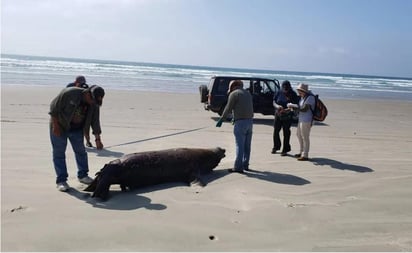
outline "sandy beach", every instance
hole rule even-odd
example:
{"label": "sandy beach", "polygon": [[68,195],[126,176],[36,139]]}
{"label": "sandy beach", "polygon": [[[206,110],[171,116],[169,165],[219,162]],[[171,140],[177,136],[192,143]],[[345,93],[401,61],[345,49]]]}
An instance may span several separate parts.
{"label": "sandy beach", "polygon": [[284,157],[270,153],[272,147],[273,117],[255,114],[251,161],[250,167],[255,171],[246,174],[228,173],[227,169],[233,166],[235,147],[231,123],[224,123],[221,128],[214,127],[218,115],[204,110],[198,94],[176,94],[107,90],[101,111],[103,151],[87,148],[91,177],[108,162],[129,153],[179,147],[208,148],[219,146],[226,149],[226,156],[212,174],[206,177],[206,187],[194,186],[190,187],[179,183],[153,186],[125,193],[117,186],[111,187],[111,198],[105,202],[97,201],[81,190],[86,187],[77,181],[74,155],[69,144],[66,153],[70,185],[74,188],[66,194],[56,190],[48,128],[50,102],[61,89],[53,88],[8,86],[1,84],[1,251],[412,251],[412,134],[411,101],[367,100],[324,100],[329,110],[329,115],[324,123],[314,125],[311,134],[310,162],[297,161],[292,155],[298,151],[296,128],[292,127],[290,156]]}

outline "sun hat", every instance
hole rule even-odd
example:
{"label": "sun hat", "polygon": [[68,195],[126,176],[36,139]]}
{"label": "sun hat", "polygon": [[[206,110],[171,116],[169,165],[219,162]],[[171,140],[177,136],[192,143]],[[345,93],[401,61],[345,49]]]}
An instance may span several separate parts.
{"label": "sun hat", "polygon": [[300,83],[297,88],[297,90],[302,91],[306,93],[309,91],[309,88],[307,84],[301,83]]}
{"label": "sun hat", "polygon": [[105,92],[103,88],[97,85],[93,85],[91,86],[90,86],[89,90],[91,94],[92,99],[96,102],[95,103],[99,105],[100,106],[102,105],[102,101],[105,94]]}

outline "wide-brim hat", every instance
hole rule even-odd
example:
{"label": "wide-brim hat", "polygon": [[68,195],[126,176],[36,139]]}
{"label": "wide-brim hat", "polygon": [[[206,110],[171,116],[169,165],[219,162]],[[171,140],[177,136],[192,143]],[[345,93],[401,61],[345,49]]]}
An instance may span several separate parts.
{"label": "wide-brim hat", "polygon": [[307,93],[309,90],[309,86],[307,84],[301,83],[300,83],[297,88],[298,91],[301,91]]}

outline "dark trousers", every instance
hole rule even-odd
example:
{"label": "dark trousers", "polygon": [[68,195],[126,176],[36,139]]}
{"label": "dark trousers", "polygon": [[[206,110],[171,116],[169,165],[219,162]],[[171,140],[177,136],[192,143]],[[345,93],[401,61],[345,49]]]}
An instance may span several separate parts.
{"label": "dark trousers", "polygon": [[282,152],[289,152],[291,149],[290,143],[291,129],[292,120],[280,120],[280,118],[276,116],[275,117],[274,122],[273,143],[273,149],[277,151],[278,150],[281,148],[280,133],[281,128],[283,131],[283,147]]}

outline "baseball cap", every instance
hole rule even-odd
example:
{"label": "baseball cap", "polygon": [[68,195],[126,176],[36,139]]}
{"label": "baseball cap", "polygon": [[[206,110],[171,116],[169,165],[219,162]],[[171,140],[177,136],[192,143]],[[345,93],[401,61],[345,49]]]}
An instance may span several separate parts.
{"label": "baseball cap", "polygon": [[92,99],[96,102],[95,103],[99,105],[100,107],[102,104],[103,98],[105,94],[105,92],[103,88],[97,85],[93,85],[89,88],[91,95]]}
{"label": "baseball cap", "polygon": [[77,83],[81,86],[78,86],[82,88],[87,88],[89,87],[86,82],[86,78],[83,76],[77,76],[75,80],[75,83]]}

